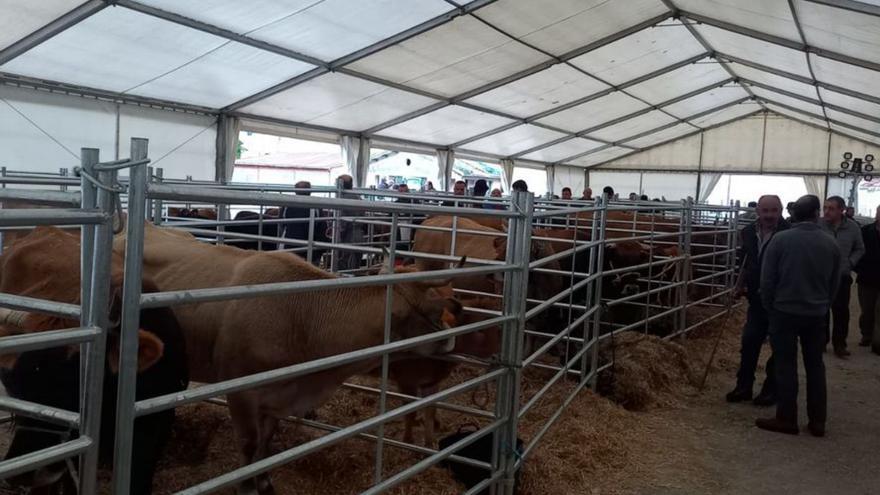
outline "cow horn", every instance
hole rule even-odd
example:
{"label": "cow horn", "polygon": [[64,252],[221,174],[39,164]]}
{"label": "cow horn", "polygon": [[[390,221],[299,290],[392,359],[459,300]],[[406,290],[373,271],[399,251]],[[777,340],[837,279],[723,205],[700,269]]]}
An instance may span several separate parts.
{"label": "cow horn", "polygon": [[0,325],[5,325],[17,328],[23,328],[24,320],[30,314],[24,311],[5,309],[7,308],[0,308]]}

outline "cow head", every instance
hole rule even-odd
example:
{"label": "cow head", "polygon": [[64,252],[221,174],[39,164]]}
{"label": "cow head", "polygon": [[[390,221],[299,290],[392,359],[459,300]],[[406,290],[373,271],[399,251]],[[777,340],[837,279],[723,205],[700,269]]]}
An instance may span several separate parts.
{"label": "cow head", "polygon": [[[399,283],[394,286],[395,297],[392,302],[392,332],[396,337],[404,339],[455,327],[462,312],[462,305],[451,294],[450,278],[434,280]],[[412,352],[421,355],[429,355],[451,352],[455,346],[455,337],[416,347]],[[395,268],[394,273],[410,273],[418,271],[415,265],[406,265]],[[386,263],[380,273],[391,273],[390,258],[386,252]],[[463,267],[467,257],[462,257],[456,267]]]}
{"label": "cow head", "polygon": [[[13,310],[0,309],[0,337],[29,334],[78,327],[80,322],[61,317]],[[115,373],[118,367],[120,343],[121,290],[114,290],[111,298],[110,321],[110,328],[107,334],[107,361],[111,371]],[[147,370],[163,356],[164,342],[152,332],[139,328],[138,335],[138,371]],[[19,367],[21,359],[27,354],[37,355],[46,354],[46,359],[57,359],[61,354],[38,351],[29,351],[22,354],[11,353],[0,356],[0,374]],[[79,345],[72,345],[65,348],[58,348],[53,350],[62,351],[66,361],[79,362]]]}
{"label": "cow head", "polygon": [[638,272],[627,272],[616,275],[610,283],[614,290],[614,294],[609,294],[608,297],[625,297],[634,295],[640,293],[640,288],[638,284],[638,280],[640,276]]}
{"label": "cow head", "polygon": [[[79,411],[80,383],[80,360],[79,345],[29,351],[16,355],[5,355],[0,370],[0,380],[11,397],[70,411]],[[17,417],[14,435],[4,459],[11,459],[58,444],[76,435],[65,427],[53,425],[36,419]],[[114,295],[110,315],[113,325],[107,333],[107,359],[105,363],[104,400],[102,407],[102,431],[113,427],[113,420],[106,411],[115,409],[116,380],[119,358],[119,321],[121,302],[118,290]],[[4,310],[1,318],[5,323],[0,332],[5,336],[76,327],[78,322],[50,316]],[[8,479],[13,485],[33,489],[52,489],[70,481],[66,463],[56,463]],[[156,365],[164,355],[166,344],[155,332],[141,329],[138,333],[138,373],[161,367]],[[168,332],[181,332],[174,319],[157,332],[168,341]],[[182,365],[184,370],[177,385],[166,392],[182,390],[187,380],[184,361]],[[151,384],[145,384],[138,380],[138,396],[150,392]],[[142,315],[155,310],[144,310],[141,317],[141,323],[152,329],[156,325]],[[102,440],[110,441],[107,431],[103,431]],[[170,310],[162,309],[168,315],[173,319]],[[171,344],[180,347],[180,341]]]}

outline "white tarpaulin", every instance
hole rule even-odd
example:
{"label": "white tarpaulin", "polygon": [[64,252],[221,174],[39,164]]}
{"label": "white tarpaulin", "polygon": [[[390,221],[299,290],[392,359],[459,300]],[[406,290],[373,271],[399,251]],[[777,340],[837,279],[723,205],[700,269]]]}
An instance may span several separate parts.
{"label": "white tarpaulin", "polygon": [[[74,106],[100,108],[101,104],[60,102],[47,91],[210,117],[222,114],[248,121],[329,135],[366,137],[402,148],[441,147],[496,162],[503,159],[530,160],[529,166],[562,165],[591,167],[637,152],[645,153],[689,134],[768,110],[865,142],[880,142],[880,22],[872,1],[660,0],[510,0],[458,2],[439,0],[254,0],[128,0],[121,2],[62,0],[3,0],[0,19],[0,84],[19,86],[34,93],[34,104],[56,107],[63,123]],[[699,161],[705,169],[780,172],[817,171],[820,141],[779,127],[759,133],[746,123],[735,132],[705,131]],[[85,116],[86,126],[57,132],[56,140],[73,149],[103,140],[101,125]],[[787,152],[798,141],[812,154],[805,160],[786,160]],[[21,117],[6,104],[3,127],[12,128]],[[760,152],[771,135],[786,146]],[[692,163],[691,149],[677,163]],[[168,118],[178,125],[191,125],[187,119]],[[204,126],[206,141],[213,131]]]}

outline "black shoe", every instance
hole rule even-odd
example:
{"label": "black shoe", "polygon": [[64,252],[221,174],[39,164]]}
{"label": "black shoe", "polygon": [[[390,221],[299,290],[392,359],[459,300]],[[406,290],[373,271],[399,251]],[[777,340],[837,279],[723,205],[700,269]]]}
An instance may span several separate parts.
{"label": "black shoe", "polygon": [[817,437],[824,437],[825,433],[825,425],[821,423],[816,423],[810,422],[808,425],[808,429],[812,436]]}
{"label": "black shoe", "polygon": [[872,345],[872,338],[862,337],[858,345],[861,347],[868,347]]}
{"label": "black shoe", "polygon": [[849,351],[844,347],[838,347],[834,349],[834,354],[839,358],[846,358],[850,356],[851,356],[851,352]]}
{"label": "black shoe", "polygon": [[799,435],[799,429],[796,423],[791,423],[774,418],[760,418],[755,421],[756,426],[761,429],[769,431],[794,435]]}
{"label": "black shoe", "polygon": [[752,390],[743,388],[737,386],[734,390],[726,394],[726,401],[732,403],[748,401],[752,399]]}
{"label": "black shoe", "polygon": [[762,390],[760,394],[754,398],[752,402],[755,406],[766,407],[771,406],[776,404],[776,398],[774,393]]}

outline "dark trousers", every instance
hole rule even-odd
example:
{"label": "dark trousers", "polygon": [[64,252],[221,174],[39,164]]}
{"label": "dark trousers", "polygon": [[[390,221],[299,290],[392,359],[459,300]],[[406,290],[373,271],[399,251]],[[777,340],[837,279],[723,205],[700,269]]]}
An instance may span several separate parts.
{"label": "dark trousers", "polygon": [[850,275],[842,277],[838,291],[833,300],[830,313],[830,317],[832,322],[830,332],[826,323],[826,344],[830,341],[835,349],[847,347],[847,341],[850,318],[850,309],[849,311],[851,293],[852,279]]}
{"label": "dark trousers", "polygon": [[797,423],[797,401],[798,389],[797,358],[798,338],[800,340],[807,384],[807,410],[810,423],[825,425],[827,410],[827,399],[825,369],[823,359],[824,344],[823,317],[796,315],[773,311],[770,315],[769,335],[774,355],[774,369],[776,380],[777,410],[777,419],[792,423]]}
{"label": "dark trousers", "polygon": [[[737,387],[749,390],[753,388],[757,366],[761,350],[768,335],[769,317],[761,302],[757,300],[749,302],[746,322],[742,332],[741,347],[741,358],[740,365],[737,375]],[[772,354],[766,364],[766,376],[762,392],[775,393],[775,383],[773,369],[774,359]]]}
{"label": "dark trousers", "polygon": [[863,284],[858,284],[858,296],[860,307],[860,312],[859,325],[862,337],[869,341],[880,343],[880,327],[878,327],[878,322],[877,313],[880,308],[878,301],[880,298],[880,289]]}

